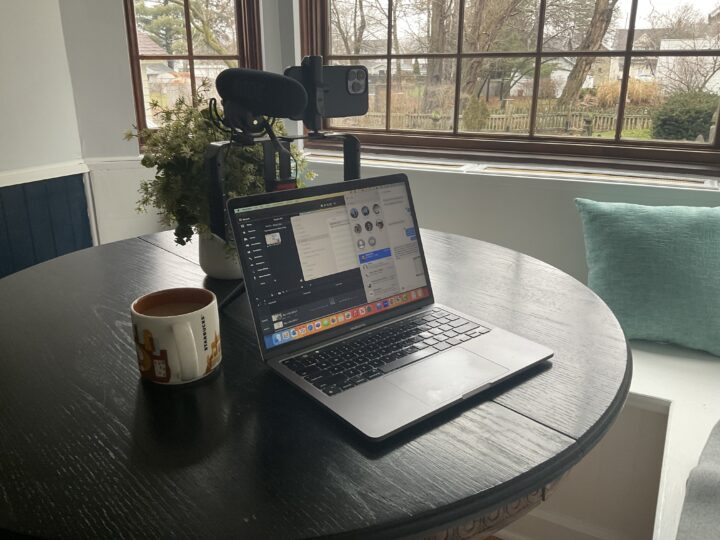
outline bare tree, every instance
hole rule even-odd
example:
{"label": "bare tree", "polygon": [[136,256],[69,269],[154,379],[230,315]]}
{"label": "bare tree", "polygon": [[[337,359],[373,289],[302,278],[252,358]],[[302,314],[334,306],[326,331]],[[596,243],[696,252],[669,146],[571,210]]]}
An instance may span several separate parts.
{"label": "bare tree", "polygon": [[545,50],[571,51],[579,48],[590,26],[595,9],[595,0],[547,0],[545,22],[543,36],[543,46]]}
{"label": "bare tree", "polygon": [[[610,27],[617,4],[619,0],[597,0],[590,24],[580,45],[578,50],[598,50],[602,44],[607,32]],[[594,61],[593,57],[578,57],[569,74],[563,91],[558,101],[560,107],[569,106],[578,99],[581,89]]]}
{"label": "bare tree", "polygon": [[[201,53],[223,55],[237,55],[237,40],[232,2],[225,0],[189,0],[191,35],[195,54]],[[171,54],[187,53],[187,49],[184,18],[184,0],[166,0],[153,4],[147,4],[142,0],[136,0],[135,5],[136,17],[139,27],[152,36],[156,42]],[[234,65],[232,60],[223,60],[229,66]]]}
{"label": "bare tree", "polygon": [[[518,40],[528,39],[528,34],[532,35],[533,28],[537,33],[537,26],[534,2],[526,0],[477,0],[467,4],[464,19],[465,50],[476,52],[486,52],[492,50],[502,50],[506,51],[535,49],[532,43],[520,44]],[[464,81],[462,90],[469,95],[477,95],[486,84],[489,70],[483,68],[485,61],[481,58],[473,58],[464,68]]]}
{"label": "bare tree", "polygon": [[[658,47],[662,46],[664,41],[667,48],[685,50],[703,50],[720,48],[720,21],[708,22],[703,14],[690,5],[684,4],[669,12],[653,11],[650,17],[652,28],[663,37]],[[690,57],[662,57],[657,61],[656,76],[667,93],[720,90],[720,57],[698,56]]]}
{"label": "bare tree", "polygon": [[[427,51],[436,53],[447,51],[449,46],[455,49],[455,44],[450,42],[451,38],[456,34],[453,29],[457,24],[457,18],[456,11],[458,7],[458,2],[451,0],[430,0],[427,2],[428,40]],[[446,83],[451,76],[453,64],[442,58],[436,58],[430,57],[427,62],[426,80],[422,106],[424,111],[434,111],[447,106]]]}
{"label": "bare tree", "polygon": [[[661,83],[665,92],[669,93],[682,92],[695,92],[713,90],[718,90],[718,88],[711,88],[710,84],[716,77],[720,79],[720,57],[665,57],[658,62],[657,77]],[[716,86],[720,86],[719,80]]]}
{"label": "bare tree", "polygon": [[366,22],[364,4],[364,0],[354,0],[351,2],[340,0],[335,0],[330,2],[331,10],[331,24],[337,35],[341,40],[347,55],[360,54],[366,27]]}
{"label": "bare tree", "polygon": [[[688,38],[695,38],[704,33],[704,29],[707,25],[702,14],[690,4],[683,4],[671,11],[661,12],[653,7],[648,18],[652,29],[660,30],[663,38],[679,39]],[[660,48],[660,42],[655,45]]]}

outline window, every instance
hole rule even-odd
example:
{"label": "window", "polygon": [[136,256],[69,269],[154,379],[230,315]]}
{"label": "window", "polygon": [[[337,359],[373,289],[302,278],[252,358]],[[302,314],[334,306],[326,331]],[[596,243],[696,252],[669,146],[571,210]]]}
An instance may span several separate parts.
{"label": "window", "polygon": [[214,78],[223,70],[229,67],[261,68],[259,9],[258,0],[125,0],[128,33],[138,127],[157,127],[159,120],[153,117],[150,110],[150,103],[155,100],[162,105],[172,105],[181,95],[191,100],[205,80],[209,81],[209,97],[214,96]]}
{"label": "window", "polygon": [[451,151],[477,150],[642,159],[717,166],[720,146],[717,127],[720,104],[720,0],[462,0],[303,0],[303,53],[323,55],[327,63],[362,63],[369,69],[370,109],[366,116],[333,120],[326,126],[358,133],[363,143]]}

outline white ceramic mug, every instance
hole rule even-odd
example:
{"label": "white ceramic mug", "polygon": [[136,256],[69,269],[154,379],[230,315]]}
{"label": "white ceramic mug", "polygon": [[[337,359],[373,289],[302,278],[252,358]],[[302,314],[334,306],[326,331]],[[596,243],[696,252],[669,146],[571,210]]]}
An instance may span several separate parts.
{"label": "white ceramic mug", "polygon": [[213,292],[200,288],[173,288],[150,293],[135,300],[131,306],[131,316],[133,327],[133,335],[141,377],[162,384],[179,384],[191,382],[204,377],[214,371],[221,361],[220,333],[217,301]]}

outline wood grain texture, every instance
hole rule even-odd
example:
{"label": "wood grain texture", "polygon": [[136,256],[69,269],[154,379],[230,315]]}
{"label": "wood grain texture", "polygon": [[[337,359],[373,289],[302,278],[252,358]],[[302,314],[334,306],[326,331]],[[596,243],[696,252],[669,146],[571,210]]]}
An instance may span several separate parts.
{"label": "wood grain texture", "polygon": [[[270,371],[260,361],[245,298],[233,303],[221,319],[223,362],[219,373],[200,383],[179,388],[166,388],[140,382],[131,338],[128,305],[142,293],[172,286],[204,286],[219,291],[229,285],[207,280],[196,264],[156,245],[173,241],[168,233],[106,245],[57,258],[0,280],[0,527],[17,532],[55,538],[139,537],[286,538],[319,536],[395,538],[459,525],[528,494],[557,478],[585,454],[618,411],[626,392],[627,356],[621,333],[601,302],[578,283],[546,265],[495,246],[425,231],[425,246],[438,299],[548,344],[560,354],[550,369],[536,371],[502,393],[482,394],[380,444],[368,441]],[[442,260],[452,254],[453,266]]]}
{"label": "wood grain texture", "polygon": [[632,366],[628,356],[627,345],[620,327],[611,311],[593,292],[573,278],[543,262],[508,249],[459,236],[423,230],[423,239],[436,300],[546,345],[555,351],[551,368],[533,374],[520,383],[514,380],[498,388],[494,399],[499,403],[574,438],[579,438],[593,429],[608,411],[618,407],[617,399],[624,400],[624,393],[618,396],[617,388],[629,385]]}
{"label": "wood grain texture", "polygon": [[174,235],[166,232],[142,236],[141,239],[162,249],[196,264],[199,264],[199,254],[198,249],[199,239],[197,235],[194,235],[190,242],[183,246],[176,244]]}

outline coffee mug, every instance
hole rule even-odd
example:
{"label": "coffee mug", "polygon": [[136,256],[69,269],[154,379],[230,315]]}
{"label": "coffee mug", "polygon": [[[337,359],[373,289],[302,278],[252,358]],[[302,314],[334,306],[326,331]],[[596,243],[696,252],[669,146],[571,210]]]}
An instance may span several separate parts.
{"label": "coffee mug", "polygon": [[157,383],[174,385],[191,382],[209,375],[221,362],[220,332],[217,301],[213,292],[200,288],[173,288],[150,293],[135,300],[131,306],[133,334],[141,377]]}

